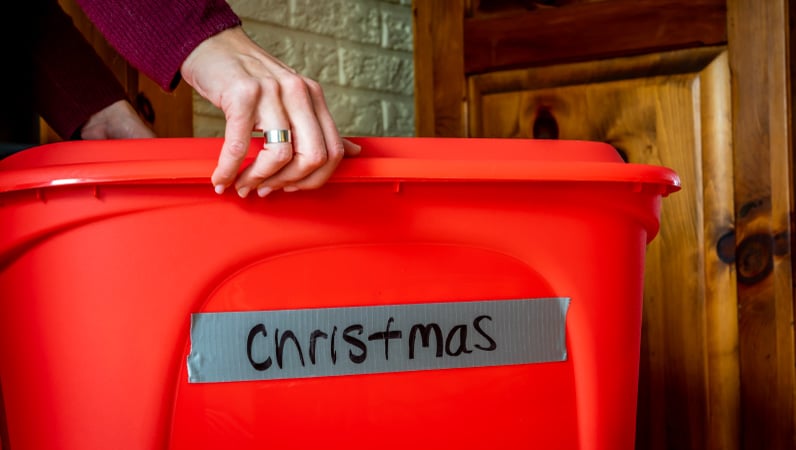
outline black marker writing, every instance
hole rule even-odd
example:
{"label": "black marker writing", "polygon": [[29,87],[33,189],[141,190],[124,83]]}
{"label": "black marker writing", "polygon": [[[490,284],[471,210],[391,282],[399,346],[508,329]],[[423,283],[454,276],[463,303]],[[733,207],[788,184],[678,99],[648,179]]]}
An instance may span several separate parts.
{"label": "black marker writing", "polygon": [[271,366],[272,362],[270,356],[265,360],[261,362],[255,362],[252,356],[252,351],[253,343],[255,338],[258,333],[262,334],[265,338],[267,335],[265,325],[259,324],[253,327],[250,331],[248,335],[247,344],[247,355],[252,367],[259,371],[265,371]]}
{"label": "black marker writing", "polygon": [[361,335],[364,329],[362,325],[352,325],[343,330],[343,339],[348,343],[360,349],[361,353],[356,356],[352,350],[349,351],[349,357],[352,362],[359,364],[365,361],[367,354],[367,347],[363,341],[350,335],[350,333],[355,331]]}
{"label": "black marker writing", "polygon": [[390,331],[390,327],[394,320],[394,318],[390,317],[384,332],[380,332],[371,334],[368,338],[369,341],[372,341],[382,339],[384,340],[385,352],[385,360],[389,360],[389,341],[392,339],[401,339],[402,335],[402,331]]}
{"label": "black marker writing", "polygon": [[[378,331],[365,336],[365,326],[357,323],[349,325],[342,330],[342,339],[348,346],[348,357],[352,363],[361,364],[374,354],[379,356],[379,352],[368,353],[368,342],[384,341],[383,361],[389,361],[391,341],[395,341],[392,345],[405,345],[408,352],[399,354],[408,355],[408,360],[413,360],[422,352],[433,352],[434,358],[457,357],[472,353],[476,350],[488,352],[497,350],[498,346],[495,340],[487,331],[485,324],[494,320],[489,315],[479,315],[470,324],[456,324],[446,331],[440,324],[432,322],[412,324],[404,341],[405,333],[399,329],[393,329],[395,318],[389,317],[382,331]],[[338,328],[335,324],[330,333],[321,329],[316,328],[307,335],[302,336],[289,329],[274,328],[272,353],[275,357],[277,368],[282,369],[290,366],[289,359],[293,360],[302,367],[306,366],[303,350],[308,349],[309,365],[323,364],[324,358],[318,358],[328,347],[331,365],[337,364],[337,334]],[[268,339],[257,339],[268,337],[266,325],[261,323],[250,328],[246,342],[246,353],[250,364],[256,371],[266,371],[272,367],[274,360],[269,356],[261,360],[255,360],[254,349],[256,345],[267,345]],[[474,333],[469,332],[472,326]]]}
{"label": "black marker writing", "polygon": [[316,344],[319,338],[328,338],[327,334],[317,329],[313,331],[310,337],[310,344],[309,355],[311,364],[316,364]]}
{"label": "black marker writing", "polygon": [[486,333],[481,327],[480,324],[481,320],[486,319],[492,322],[492,317],[485,315],[481,315],[476,318],[473,323],[473,326],[477,332],[489,342],[489,347],[484,347],[477,344],[476,343],[475,347],[481,350],[488,351],[493,351],[497,349],[497,345],[493,338]]}
{"label": "black marker writing", "polygon": [[443,357],[443,344],[442,331],[439,325],[433,323],[428,325],[420,324],[416,324],[411,328],[409,336],[409,359],[414,359],[415,349],[415,343],[416,333],[420,333],[422,346],[427,348],[430,344],[430,334],[433,330],[436,344],[436,357]]}

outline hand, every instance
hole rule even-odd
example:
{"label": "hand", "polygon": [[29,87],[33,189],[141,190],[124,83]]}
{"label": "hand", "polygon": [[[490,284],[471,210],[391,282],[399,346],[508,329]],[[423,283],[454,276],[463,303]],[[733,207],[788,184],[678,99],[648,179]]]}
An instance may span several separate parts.
{"label": "hand", "polygon": [[[359,146],[341,139],[325,101],[321,87],[317,82],[301,76],[255,44],[239,26],[223,31],[205,40],[190,53],[180,68],[182,76],[197,92],[222,110],[226,119],[225,138],[216,168],[210,178],[218,194],[233,184],[241,198],[254,191],[262,197],[277,189],[288,191],[317,188],[327,181],[345,154],[352,155],[359,153]],[[292,130],[293,143],[266,143],[251,165],[237,174],[249,149],[252,130]]]}
{"label": "hand", "polygon": [[125,100],[120,100],[103,109],[91,116],[81,130],[81,138],[85,140],[151,138],[155,137],[154,132],[144,123],[130,103]]}

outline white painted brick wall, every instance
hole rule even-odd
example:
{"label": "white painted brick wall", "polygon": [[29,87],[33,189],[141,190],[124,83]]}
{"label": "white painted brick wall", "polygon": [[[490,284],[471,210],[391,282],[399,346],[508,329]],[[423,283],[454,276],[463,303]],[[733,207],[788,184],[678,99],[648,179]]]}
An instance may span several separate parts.
{"label": "white painted brick wall", "polygon": [[[328,105],[342,135],[347,136],[414,136],[414,116],[411,0],[228,0],[231,6],[244,22],[244,28],[259,45],[302,74],[320,82],[324,89]],[[199,96],[194,94],[194,135],[199,136],[223,136],[224,120],[222,112]]]}

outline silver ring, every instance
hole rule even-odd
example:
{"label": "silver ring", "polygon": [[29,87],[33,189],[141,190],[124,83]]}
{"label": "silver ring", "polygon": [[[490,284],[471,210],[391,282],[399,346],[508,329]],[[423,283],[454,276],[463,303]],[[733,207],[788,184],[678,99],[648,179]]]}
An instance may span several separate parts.
{"label": "silver ring", "polygon": [[265,144],[276,143],[288,143],[292,142],[292,135],[290,130],[286,129],[272,129],[264,132]]}

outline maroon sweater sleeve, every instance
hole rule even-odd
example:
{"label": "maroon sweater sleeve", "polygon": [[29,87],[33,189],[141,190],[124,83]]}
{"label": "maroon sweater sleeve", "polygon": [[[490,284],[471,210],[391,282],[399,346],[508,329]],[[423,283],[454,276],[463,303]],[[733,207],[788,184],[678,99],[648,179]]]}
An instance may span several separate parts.
{"label": "maroon sweater sleeve", "polygon": [[179,81],[180,66],[193,49],[207,38],[229,28],[240,25],[241,21],[224,0],[76,0],[83,10],[112,46],[135,67],[150,77],[166,91],[173,90]]}
{"label": "maroon sweater sleeve", "polygon": [[32,39],[33,99],[36,110],[59,135],[66,140],[72,137],[93,114],[115,102],[125,98],[125,92],[113,74],[102,61],[82,35],[75,27],[70,17],[63,11],[55,0],[39,2],[39,9],[35,17],[37,22],[34,26],[35,32]]}

